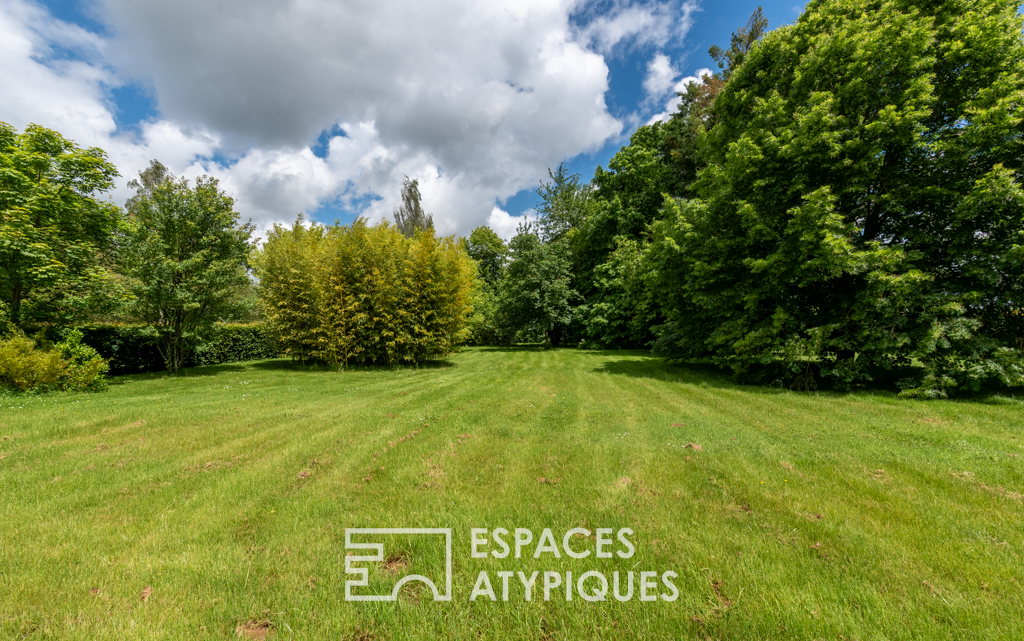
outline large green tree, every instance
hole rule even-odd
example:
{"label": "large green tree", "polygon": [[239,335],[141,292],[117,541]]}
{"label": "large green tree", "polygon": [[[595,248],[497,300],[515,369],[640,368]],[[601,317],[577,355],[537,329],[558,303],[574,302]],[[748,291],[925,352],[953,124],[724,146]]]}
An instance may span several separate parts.
{"label": "large green tree", "polygon": [[89,309],[90,301],[109,276],[105,266],[113,237],[123,221],[122,211],[112,203],[97,200],[102,193],[112,188],[117,172],[101,149],[79,147],[56,132],[37,125],[30,125],[20,134],[10,125],[0,122],[0,300],[9,319],[19,325],[35,322],[49,322],[83,316]]}
{"label": "large green tree", "polygon": [[749,50],[714,101],[714,127],[701,138],[701,153],[707,161],[696,186],[699,200],[672,202],[657,229],[650,264],[673,326],[662,336],[662,352],[681,357],[711,357],[743,374],[811,387],[822,377],[843,384],[885,375],[917,360],[928,368],[915,393],[940,396],[955,385],[973,388],[993,377],[1008,383],[1021,383],[1020,352],[1012,348],[1022,335],[1024,195],[1020,185],[1024,118],[1024,44],[1015,0],[813,0],[795,24],[772,32]]}
{"label": "large green tree", "polygon": [[511,261],[498,287],[499,311],[504,326],[529,334],[543,335],[551,346],[558,346],[564,334],[574,317],[574,303],[578,298],[577,292],[573,289],[571,263],[568,247],[564,243],[554,242],[545,244],[530,226],[526,224],[509,243]]}
{"label": "large green tree", "polygon": [[248,287],[247,261],[252,247],[250,239],[254,227],[250,224],[239,224],[239,214],[233,210],[234,200],[220,190],[216,179],[206,176],[198,178],[193,186],[185,179],[176,179],[156,160],[130,184],[137,193],[126,205],[130,218],[128,231],[122,239],[120,254],[125,273],[132,279],[130,311],[136,319],[146,324],[169,370],[176,371],[185,363],[189,343],[195,337],[200,337],[217,321],[230,319],[242,311],[238,292]]}
{"label": "large green tree", "polygon": [[472,230],[465,242],[465,248],[470,257],[477,262],[480,277],[491,286],[496,285],[504,273],[508,257],[508,248],[504,241],[493,230],[486,226],[480,226]]}

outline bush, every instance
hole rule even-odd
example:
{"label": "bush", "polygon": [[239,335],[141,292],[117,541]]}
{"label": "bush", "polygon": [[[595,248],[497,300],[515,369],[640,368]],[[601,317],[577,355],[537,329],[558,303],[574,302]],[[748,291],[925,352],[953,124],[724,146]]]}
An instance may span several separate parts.
{"label": "bush", "polygon": [[[164,360],[143,327],[134,325],[90,325],[78,327],[75,331],[81,332],[81,343],[93,349],[109,363],[109,373],[116,375],[159,371],[167,369]],[[186,366],[205,365],[275,358],[281,355],[274,335],[266,325],[261,323],[216,325],[201,343],[188,345]],[[42,333],[51,340],[58,340],[62,333],[56,328],[48,328]]]}
{"label": "bush", "polygon": [[76,330],[71,330],[65,340],[49,348],[37,345],[36,341],[21,334],[14,335],[0,342],[0,382],[6,387],[19,391],[38,391],[42,392],[59,390],[70,391],[104,388],[105,384],[104,376],[109,368],[107,362],[93,349],[81,343],[82,333]]}
{"label": "bush", "polygon": [[467,326],[468,332],[467,344],[471,345],[492,346],[511,344],[515,333],[503,325],[499,316],[498,297],[495,287],[483,280],[477,280],[472,292],[472,300],[473,310],[468,320]]}
{"label": "bush", "polygon": [[276,339],[268,326],[260,322],[250,324],[228,324],[215,326],[212,334],[192,350],[192,365],[208,365],[276,358],[281,355]]}
{"label": "bush", "polygon": [[166,368],[165,363],[152,341],[143,335],[140,327],[125,325],[94,325],[77,328],[83,333],[83,342],[93,348],[109,362],[111,373],[115,375],[158,371]]}
{"label": "bush", "polygon": [[109,363],[101,357],[95,349],[82,343],[82,335],[81,331],[74,329],[67,332],[63,341],[54,345],[54,350],[59,354],[66,364],[65,375],[61,383],[61,387],[66,390],[105,389],[106,385],[105,376],[109,370]]}
{"label": "bush", "polygon": [[291,356],[336,365],[365,364],[397,365],[418,363],[447,356],[467,335],[466,327],[471,308],[471,292],[476,271],[471,259],[453,238],[435,238],[432,228],[408,238],[388,222],[371,227],[361,218],[350,226],[304,227],[300,218],[291,229],[274,226],[256,260],[263,314],[279,337],[283,350]]}
{"label": "bush", "polygon": [[[259,323],[247,324],[228,324],[218,325],[198,344],[191,344],[187,346],[186,366],[207,365],[275,358],[281,355],[276,339],[266,325]],[[111,372],[115,374],[141,373],[165,370],[166,366],[164,360],[150,338],[141,326],[119,325],[81,327],[84,342],[110,361]]]}

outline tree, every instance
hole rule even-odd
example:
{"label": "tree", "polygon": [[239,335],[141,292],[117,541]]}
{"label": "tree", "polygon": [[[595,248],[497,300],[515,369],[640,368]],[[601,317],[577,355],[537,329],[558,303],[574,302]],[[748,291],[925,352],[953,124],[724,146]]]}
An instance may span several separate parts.
{"label": "tree", "polygon": [[395,222],[400,231],[408,238],[413,237],[417,231],[424,231],[428,229],[433,229],[432,215],[424,213],[421,204],[421,196],[418,186],[418,180],[410,180],[407,175],[403,181],[403,185],[401,195],[402,205],[394,210],[393,214]]}
{"label": "tree", "polygon": [[720,69],[724,79],[728,79],[734,69],[741,64],[756,42],[760,40],[767,31],[769,22],[763,15],[762,7],[759,6],[751,16],[746,25],[732,34],[730,47],[727,51],[716,45],[712,45],[709,49],[708,53],[715,61]]}
{"label": "tree", "polygon": [[230,318],[239,311],[240,302],[237,293],[248,286],[247,261],[251,247],[252,224],[239,225],[239,215],[233,209],[234,200],[220,190],[216,179],[206,176],[198,177],[193,188],[186,179],[176,179],[156,160],[129,185],[136,189],[136,195],[126,203],[130,219],[129,228],[123,239],[121,253],[125,273],[132,279],[130,309],[135,318],[146,323],[169,371],[175,371],[184,365],[190,340],[205,333],[216,321]]}
{"label": "tree", "polygon": [[1024,136],[1024,46],[1016,3],[1004,0],[914,2],[910,0],[813,0],[796,24],[772,32],[747,51],[714,102],[715,125],[701,140],[701,153],[707,160],[695,188],[701,199],[669,203],[665,221],[657,226],[648,268],[658,275],[658,293],[672,322],[660,339],[661,352],[679,357],[710,357],[744,375],[809,388],[822,378],[840,386],[897,374],[914,360],[926,364],[927,376],[911,384],[913,394],[940,396],[955,387],[975,389],[988,378],[1015,385],[1024,382],[1024,367],[1012,336],[1022,336],[1024,195],[1020,162]]}
{"label": "tree", "polygon": [[480,275],[485,282],[493,286],[499,281],[505,269],[508,255],[508,249],[505,243],[493,230],[486,226],[481,226],[474,229],[466,241],[466,248],[468,255],[477,262]]}
{"label": "tree", "polygon": [[527,225],[521,227],[518,234],[509,242],[511,260],[498,288],[500,311],[504,326],[519,330],[536,332],[546,336],[549,345],[556,346],[561,342],[562,332],[573,320],[573,302],[579,298],[571,283],[572,279],[571,264],[567,246],[562,243],[542,243],[540,237]]}
{"label": "tree", "polygon": [[568,174],[561,163],[555,173],[548,169],[550,181],[541,183],[536,191],[543,201],[536,208],[539,219],[538,230],[542,241],[546,243],[561,240],[572,230],[581,228],[590,212],[592,185],[582,182],[580,174]]}
{"label": "tree", "polygon": [[768,21],[763,15],[762,8],[758,7],[745,26],[733,33],[730,48],[726,50],[714,44],[709,50],[709,54],[716,62],[720,70],[717,74],[703,76],[699,81],[687,84],[685,90],[679,93],[680,103],[677,111],[663,127],[660,151],[669,172],[666,191],[674,196],[695,197],[693,186],[699,171],[707,164],[700,155],[699,144],[703,135],[715,126],[716,116],[713,107],[716,98],[732,75],[733,71],[742,63],[754,45],[767,33]]}
{"label": "tree", "polygon": [[99,195],[112,188],[117,172],[102,150],[94,148],[82,149],[56,132],[33,124],[19,134],[8,124],[0,122],[0,298],[11,321],[16,324],[56,320],[63,316],[80,317],[88,310],[90,297],[108,276],[105,265],[115,233],[123,222],[122,212],[115,205],[97,200]]}

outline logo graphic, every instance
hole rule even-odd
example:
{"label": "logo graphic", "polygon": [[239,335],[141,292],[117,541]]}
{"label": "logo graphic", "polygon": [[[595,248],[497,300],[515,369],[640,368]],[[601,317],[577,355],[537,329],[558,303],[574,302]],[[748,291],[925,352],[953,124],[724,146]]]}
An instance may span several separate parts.
{"label": "logo graphic", "polygon": [[[451,528],[345,528],[345,546],[347,550],[373,550],[374,554],[346,556],[345,568],[346,574],[356,574],[359,578],[345,580],[345,601],[397,601],[399,592],[403,585],[411,581],[420,581],[427,585],[433,593],[435,601],[450,601],[452,597],[452,539]],[[445,591],[442,595],[433,581],[423,575],[406,575],[397,582],[389,595],[360,594],[352,595],[352,587],[369,587],[368,567],[352,567],[352,563],[373,562],[384,562],[384,543],[352,542],[352,535],[444,535],[446,546],[446,570]]]}

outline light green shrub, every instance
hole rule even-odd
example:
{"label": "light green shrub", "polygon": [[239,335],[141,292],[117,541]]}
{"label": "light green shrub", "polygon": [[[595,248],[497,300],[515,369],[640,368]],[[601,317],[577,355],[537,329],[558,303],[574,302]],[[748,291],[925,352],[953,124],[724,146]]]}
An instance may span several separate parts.
{"label": "light green shrub", "polygon": [[67,368],[67,364],[58,351],[44,351],[37,348],[35,340],[21,335],[15,335],[0,342],[0,381],[5,386],[19,391],[59,389],[59,383]]}
{"label": "light green shrub", "polygon": [[81,333],[73,329],[64,340],[49,349],[39,347],[36,341],[21,334],[16,334],[0,341],[0,385],[20,392],[33,391],[43,392],[61,390],[70,391],[104,388],[108,364],[92,348],[81,344]]}

